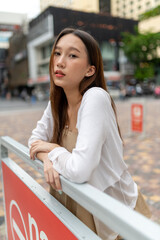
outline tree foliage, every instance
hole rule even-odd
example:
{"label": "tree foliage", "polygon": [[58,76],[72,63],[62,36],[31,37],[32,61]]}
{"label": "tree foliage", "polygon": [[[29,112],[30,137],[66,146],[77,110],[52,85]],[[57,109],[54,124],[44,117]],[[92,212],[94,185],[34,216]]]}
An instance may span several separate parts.
{"label": "tree foliage", "polygon": [[146,12],[140,15],[139,18],[140,21],[153,17],[160,15],[160,5],[158,6],[157,7]]}
{"label": "tree foliage", "polygon": [[147,77],[148,78],[153,77],[154,75],[154,61],[158,59],[159,58],[157,49],[160,45],[160,33],[151,33],[149,32],[144,34],[140,33],[136,29],[136,34],[124,33],[122,35],[122,40],[124,44],[123,47],[124,52],[127,57],[135,66],[135,77],[138,79],[142,80]]}

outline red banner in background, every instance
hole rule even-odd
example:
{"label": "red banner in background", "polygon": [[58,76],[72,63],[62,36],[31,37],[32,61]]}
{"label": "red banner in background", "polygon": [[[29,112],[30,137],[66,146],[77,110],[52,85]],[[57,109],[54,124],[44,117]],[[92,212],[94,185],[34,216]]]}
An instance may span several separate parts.
{"label": "red banner in background", "polygon": [[45,205],[17,176],[10,170],[4,162],[2,162],[3,178],[4,189],[5,203],[6,216],[7,222],[7,228],[8,240],[53,240],[51,239],[60,240],[64,239],[67,240],[75,240],[77,239],[73,234]]}
{"label": "red banner in background", "polygon": [[132,104],[131,107],[131,127],[132,131],[141,132],[143,131],[143,105],[141,104]]}

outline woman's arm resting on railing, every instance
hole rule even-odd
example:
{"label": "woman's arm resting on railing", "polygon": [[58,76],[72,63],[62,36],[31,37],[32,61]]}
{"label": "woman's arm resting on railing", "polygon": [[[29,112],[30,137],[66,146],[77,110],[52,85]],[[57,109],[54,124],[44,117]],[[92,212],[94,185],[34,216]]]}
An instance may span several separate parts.
{"label": "woman's arm resting on railing", "polygon": [[44,141],[40,140],[36,140],[38,141],[35,141],[31,144],[30,149],[30,158],[33,160],[35,160],[35,155],[36,157],[39,152],[48,153],[54,149],[54,148],[59,147],[61,147],[57,144],[51,143]]}
{"label": "woman's arm resting on railing", "polygon": [[59,173],[53,168],[53,164],[52,163],[49,159],[48,157],[48,153],[42,152],[38,152],[37,154],[37,158],[43,162],[44,166],[44,175],[47,183],[51,185],[55,190],[62,190],[61,186]]}

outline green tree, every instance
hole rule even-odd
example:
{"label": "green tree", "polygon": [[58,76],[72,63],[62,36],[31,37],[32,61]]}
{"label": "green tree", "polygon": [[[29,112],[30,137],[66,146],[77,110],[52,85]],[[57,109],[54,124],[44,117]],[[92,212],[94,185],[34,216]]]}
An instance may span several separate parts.
{"label": "green tree", "polygon": [[137,29],[135,34],[125,33],[122,34],[122,40],[124,44],[122,48],[123,48],[125,54],[130,61],[131,62],[135,65],[135,78],[136,78],[143,81],[146,78],[152,78],[154,75],[154,66],[158,59],[160,60],[159,56],[158,55],[157,49],[160,45],[160,33],[151,33],[149,32],[144,34],[140,33],[139,33]]}
{"label": "green tree", "polygon": [[139,16],[139,19],[140,21],[143,20],[153,17],[160,15],[160,5],[155,8],[148,11],[147,11]]}

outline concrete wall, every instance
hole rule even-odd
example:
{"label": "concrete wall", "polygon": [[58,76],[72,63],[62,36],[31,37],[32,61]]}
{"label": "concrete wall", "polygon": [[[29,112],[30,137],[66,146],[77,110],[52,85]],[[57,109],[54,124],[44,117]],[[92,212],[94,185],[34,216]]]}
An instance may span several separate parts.
{"label": "concrete wall", "polygon": [[139,22],[138,26],[139,30],[139,31],[143,33],[148,31],[149,32],[154,32],[152,33],[160,32],[160,16],[157,16],[150,18]]}

